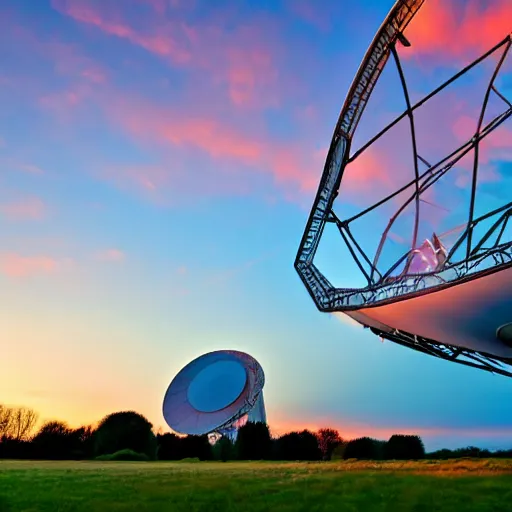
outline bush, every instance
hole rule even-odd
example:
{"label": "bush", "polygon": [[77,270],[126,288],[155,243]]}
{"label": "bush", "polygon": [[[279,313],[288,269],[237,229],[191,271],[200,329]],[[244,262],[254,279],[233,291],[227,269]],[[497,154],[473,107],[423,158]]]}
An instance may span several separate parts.
{"label": "bush", "polygon": [[384,454],[385,459],[392,460],[412,460],[423,459],[425,456],[425,451],[423,443],[420,437],[416,435],[393,435],[386,444]]}
{"label": "bush", "polygon": [[96,460],[103,461],[150,461],[149,457],[145,454],[128,449],[123,449],[111,454],[106,454],[96,457]]}
{"label": "bush", "polygon": [[128,449],[138,453],[142,453],[152,460],[156,459],[157,453],[157,445],[156,438],[152,431],[152,425],[144,416],[132,411],[127,411],[109,414],[100,423],[94,437],[94,441],[95,455],[98,456],[111,454]]}

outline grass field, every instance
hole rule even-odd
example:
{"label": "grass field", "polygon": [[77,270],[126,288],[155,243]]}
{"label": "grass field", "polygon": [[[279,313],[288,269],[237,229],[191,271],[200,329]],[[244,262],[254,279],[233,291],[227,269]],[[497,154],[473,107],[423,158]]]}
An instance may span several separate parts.
{"label": "grass field", "polygon": [[237,462],[228,463],[212,462],[159,462],[151,463],[129,462],[56,462],[0,461],[0,512],[28,511],[94,511],[239,511],[419,511],[512,511],[512,460],[478,460],[462,459],[454,461],[390,462],[372,462],[350,461],[319,463]]}

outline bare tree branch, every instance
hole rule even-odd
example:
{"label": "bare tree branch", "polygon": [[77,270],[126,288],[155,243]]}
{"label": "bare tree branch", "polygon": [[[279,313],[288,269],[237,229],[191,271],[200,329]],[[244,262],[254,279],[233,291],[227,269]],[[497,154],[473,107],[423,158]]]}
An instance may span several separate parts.
{"label": "bare tree branch", "polygon": [[38,415],[33,409],[22,407],[19,407],[11,409],[11,423],[9,429],[8,436],[17,441],[27,439],[32,431],[38,419]]}
{"label": "bare tree branch", "polygon": [[5,437],[9,437],[12,420],[12,408],[8,407],[4,405],[0,404],[0,439]]}

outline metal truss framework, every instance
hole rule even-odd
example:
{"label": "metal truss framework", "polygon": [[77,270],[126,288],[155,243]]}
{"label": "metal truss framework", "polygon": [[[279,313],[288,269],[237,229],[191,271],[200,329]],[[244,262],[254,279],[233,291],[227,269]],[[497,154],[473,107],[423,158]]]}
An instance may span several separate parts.
{"label": "metal truss framework", "polygon": [[429,355],[475,368],[503,375],[503,376],[512,377],[512,360],[498,358],[492,355],[446,344],[442,344],[433,340],[414,335],[403,331],[396,330],[392,332],[387,332],[374,328],[369,328],[373,333],[381,338],[389,340],[401,345]]}
{"label": "metal truss framework", "polygon": [[[503,239],[512,214],[512,201],[476,219],[474,214],[478,175],[480,142],[512,116],[512,103],[495,87],[495,80],[512,46],[511,34],[413,105],[410,100],[407,84],[396,48],[398,42],[405,46],[411,45],[402,34],[425,0],[398,0],[380,29],[365,56],[347,97],[334,132],[320,184],[295,262],[295,267],[318,309],[325,312],[359,310],[369,306],[380,305],[438,290],[512,266],[512,240]],[[450,251],[442,268],[431,273],[403,275],[398,279],[390,279],[393,273],[412,257],[412,251],[416,248],[421,194],[444,176],[470,151],[474,151],[470,204],[467,223],[464,231]],[[501,53],[486,90],[474,136],[440,161],[431,164],[419,154],[416,139],[414,114],[417,109],[484,60],[500,51]],[[414,165],[414,179],[390,195],[348,219],[339,219],[333,209],[345,168],[405,117],[409,119]],[[351,155],[351,142],[358,123],[376,83],[390,56],[394,59],[398,71],[407,108],[403,113]],[[357,289],[335,288],[315,265],[314,258],[326,223],[334,223],[354,260],[367,281],[367,286]],[[446,345],[402,332],[389,333],[375,332],[381,336],[413,349],[453,361],[510,376],[510,372],[503,370],[499,361],[512,365],[512,361]],[[350,229],[351,223],[411,188],[413,191],[388,224],[373,260],[362,249]],[[388,232],[396,219],[411,203],[415,205],[415,224],[411,247],[390,269],[378,270],[379,257]],[[484,125],[484,118],[491,93],[497,96],[503,101],[503,112]],[[492,223],[478,240],[475,227],[485,227]],[[427,169],[420,173],[420,165]]]}

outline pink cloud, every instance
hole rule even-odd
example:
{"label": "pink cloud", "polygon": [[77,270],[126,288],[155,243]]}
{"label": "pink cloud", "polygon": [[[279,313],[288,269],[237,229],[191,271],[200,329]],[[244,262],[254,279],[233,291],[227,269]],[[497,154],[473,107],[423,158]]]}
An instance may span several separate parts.
{"label": "pink cloud", "polygon": [[235,30],[222,30],[222,20],[211,20],[207,23],[192,25],[175,16],[165,16],[169,4],[158,0],[147,3],[154,8],[154,14],[147,19],[137,21],[127,20],[124,8],[128,3],[123,4],[123,9],[91,0],[53,0],[52,4],[55,9],[81,23],[94,26],[106,34],[123,39],[150,52],[174,65],[206,73],[213,83],[225,86],[227,96],[235,106],[260,107],[275,106],[278,102],[279,89],[278,84],[278,69],[275,60],[279,50],[271,39],[271,27],[266,23],[266,34],[262,33],[260,29],[245,23]]}
{"label": "pink cloud", "polygon": [[[220,163],[216,168],[215,180],[205,184],[198,179],[192,180],[190,173],[178,170],[175,163],[166,166],[130,167],[123,171],[128,181],[135,184],[146,193],[155,192],[162,188],[179,187],[194,182],[195,189],[203,187],[218,192],[220,184],[234,188],[237,184],[227,184],[233,172],[233,167],[242,165],[255,170],[254,174],[270,175],[278,185],[303,193],[310,193],[316,188],[321,169],[321,163],[315,151],[310,151],[299,144],[281,144],[263,135],[249,135],[214,117],[199,116],[195,117],[189,112],[182,112],[171,109],[165,109],[137,99],[118,99],[117,104],[111,103],[106,107],[112,122],[120,126],[138,142],[148,144],[157,144],[169,151],[181,150],[195,153],[198,149],[212,159]],[[118,180],[120,169],[113,168],[107,171],[107,178]],[[248,189],[246,184],[241,190]]]}
{"label": "pink cloud", "polygon": [[[109,74],[108,70],[97,62],[81,53],[77,47],[71,44],[63,43],[56,41],[47,42],[45,41],[38,41],[37,50],[42,57],[51,59],[58,74],[77,79],[83,79],[87,82],[93,84],[102,84],[108,81]],[[27,35],[26,38],[33,39],[33,35]]]}
{"label": "pink cloud", "polygon": [[98,251],[95,256],[97,260],[108,262],[119,262],[124,261],[125,257],[124,252],[118,249],[114,248],[110,248],[104,250]]}
{"label": "pink cloud", "polygon": [[105,83],[107,79],[107,76],[103,69],[94,66],[85,69],[81,72],[81,76],[82,76],[91,82],[98,84]]}
{"label": "pink cloud", "polygon": [[[53,37],[50,40],[38,37],[36,33],[21,25],[17,25],[14,19],[9,26],[9,33],[18,53],[22,52],[27,55],[25,66],[20,66],[14,71],[20,73],[11,77],[13,94],[20,94],[32,103],[36,99],[38,105],[47,111],[51,110],[62,118],[69,119],[71,111],[92,97],[95,92],[99,90],[108,83],[110,75],[109,71],[96,61],[83,54],[76,44],[64,43]],[[39,74],[35,79],[31,72],[32,62],[36,62],[47,67],[51,73],[58,76],[58,81],[41,78],[47,74]]]}
{"label": "pink cloud", "polygon": [[56,92],[42,96],[39,100],[39,105],[45,108],[57,111],[63,114],[67,113],[69,109],[75,107],[85,99],[88,94],[88,90],[83,88],[79,88],[73,90],[73,89]]}
{"label": "pink cloud", "polygon": [[[257,96],[257,90],[258,86],[269,86],[270,90],[273,82],[277,81],[277,70],[274,69],[271,55],[267,52],[257,49],[246,51],[234,49],[229,52],[229,62],[226,77],[229,92],[229,96],[233,104],[237,106],[252,104]],[[277,105],[277,98],[269,98],[267,103]]]}
{"label": "pink cloud", "polygon": [[44,170],[33,164],[19,163],[14,165],[21,170],[30,174],[32,174],[39,175],[44,174]]}
{"label": "pink cloud", "polygon": [[185,4],[189,6],[195,3],[195,0],[186,0],[186,3],[182,0],[137,0],[140,4],[149,6],[157,13],[160,15],[164,15],[169,10],[175,8],[181,7]]}
{"label": "pink cloud", "polygon": [[14,201],[8,203],[0,204],[0,213],[10,220],[40,220],[46,215],[47,209],[45,204],[41,199],[34,197],[30,197],[22,200]]}
{"label": "pink cloud", "polygon": [[[495,165],[495,161],[512,161],[512,130],[505,125],[501,125],[481,141],[479,147],[479,182],[493,182],[500,181],[500,177]],[[476,129],[476,120],[468,116],[461,116],[454,121],[452,129],[454,134],[461,143],[469,138],[468,133],[468,128],[473,133]],[[459,176],[457,182],[458,186],[464,188],[470,183],[474,157],[474,153],[470,152],[458,162],[458,168],[467,172]]]}
{"label": "pink cloud", "polygon": [[327,5],[322,5],[319,9],[319,4],[311,0],[292,0],[288,2],[290,10],[298,17],[322,31],[328,31],[331,27],[331,20],[329,10]]}
{"label": "pink cloud", "polygon": [[[379,151],[370,147],[351,163],[347,167],[343,179],[344,192],[353,195],[360,196],[367,200],[366,196],[369,192],[368,185],[373,183],[373,189],[380,198],[395,191],[398,185],[402,184],[397,178],[397,174],[395,170],[397,166],[392,157],[393,151],[388,152]],[[413,177],[412,171],[409,178]]]}
{"label": "pink cloud", "polygon": [[16,253],[8,252],[4,252],[0,254],[0,272],[6,276],[11,277],[30,277],[38,275],[46,275],[55,273],[64,267],[64,265],[69,265],[70,260],[58,260],[52,257],[43,255],[33,256],[24,256]]}
{"label": "pink cloud", "polygon": [[[139,32],[127,24],[122,18],[121,13],[113,10],[104,13],[98,5],[92,2],[80,0],[52,0],[52,4],[55,9],[82,23],[93,25],[110,35],[129,40],[130,42],[162,57],[166,57],[177,63],[182,64],[190,60],[190,54],[173,35],[170,30],[157,32],[155,27],[146,33]],[[186,36],[186,32],[182,27],[182,31]]]}
{"label": "pink cloud", "polygon": [[483,53],[512,32],[512,3],[508,0],[494,0],[490,2],[483,2],[479,0],[469,0],[457,4],[443,0],[430,0],[425,2],[417,16],[413,19],[406,32],[412,44],[411,48],[404,52],[404,56],[419,55],[432,56],[443,61],[456,59],[465,61],[470,56]]}

